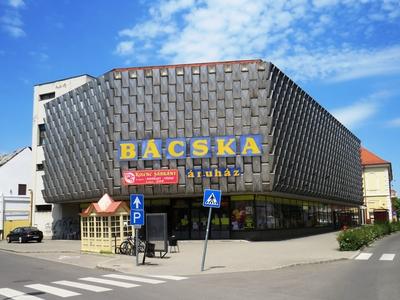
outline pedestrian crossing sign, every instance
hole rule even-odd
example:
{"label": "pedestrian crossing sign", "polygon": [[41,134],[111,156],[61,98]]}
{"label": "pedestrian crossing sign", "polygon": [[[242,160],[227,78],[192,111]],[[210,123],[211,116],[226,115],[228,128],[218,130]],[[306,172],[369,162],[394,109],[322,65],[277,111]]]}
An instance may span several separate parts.
{"label": "pedestrian crossing sign", "polygon": [[221,203],[221,190],[204,189],[203,205],[204,207],[217,208],[219,208]]}

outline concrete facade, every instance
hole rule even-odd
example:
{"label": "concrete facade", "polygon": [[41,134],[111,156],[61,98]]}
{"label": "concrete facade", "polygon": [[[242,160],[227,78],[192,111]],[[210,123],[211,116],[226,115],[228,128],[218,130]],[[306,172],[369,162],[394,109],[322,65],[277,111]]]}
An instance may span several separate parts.
{"label": "concrete facade", "polygon": [[44,188],[42,176],[44,175],[44,168],[45,162],[43,147],[46,142],[43,138],[45,136],[40,137],[40,131],[46,129],[46,123],[45,104],[66,93],[78,87],[91,80],[93,78],[87,75],[83,75],[53,82],[39,84],[34,87],[33,102],[33,115],[32,138],[32,151],[33,161],[30,166],[31,170],[33,185],[32,203],[33,213],[33,224],[43,231],[45,237],[49,238],[53,236],[53,226],[54,220],[60,220],[62,217],[62,212],[59,207],[46,203],[43,197],[42,192]]}
{"label": "concrete facade", "polygon": [[[362,200],[361,179],[361,168],[359,156],[360,141],[324,109],[272,64],[257,60],[240,62],[125,69],[114,70],[48,103],[46,107],[48,129],[46,135],[45,158],[52,163],[45,166],[45,198],[47,202],[60,203],[98,199],[106,192],[117,199],[133,193],[142,193],[151,197],[163,195],[201,195],[204,188],[217,188],[228,194],[276,192],[324,198],[340,202],[359,204]],[[124,140],[142,140],[148,138],[161,138],[236,135],[262,134],[263,155],[259,157],[245,157],[193,159],[150,161],[119,161],[117,152],[118,142]],[[166,186],[126,186],[121,183],[121,170],[130,169],[153,169],[166,168],[179,170],[179,184]],[[194,167],[209,168],[214,166],[227,167],[239,166],[244,176],[225,178],[188,179],[185,175],[185,169]]]}
{"label": "concrete facade", "polygon": [[[333,213],[345,207],[357,209],[362,202],[362,185],[360,155],[360,141],[310,96],[271,63],[257,60],[119,69],[115,69],[72,90],[45,104],[46,124],[44,151],[43,198],[47,203],[59,204],[62,209],[68,205],[79,210],[79,205],[98,201],[106,192],[117,200],[128,200],[131,193],[143,193],[147,199],[153,199],[161,205],[170,206],[169,215],[177,212],[169,203],[169,198],[176,202],[177,209],[185,204],[176,199],[184,199],[192,207],[206,188],[219,189],[227,199],[226,212],[218,217],[217,223],[228,230],[222,236],[227,237],[234,226],[230,224],[228,214],[239,216],[239,210],[232,207],[241,201],[249,201],[240,210],[251,217],[245,225],[252,228],[259,226],[255,211],[264,218],[260,225],[268,227],[271,222],[280,228],[290,228],[299,222],[306,226],[326,226],[342,220],[352,224],[352,217]],[[245,157],[237,153],[232,157],[193,158],[188,155],[183,159],[138,160],[124,161],[119,160],[118,148],[121,141],[142,141],[146,139],[163,139],[162,148],[165,152],[166,138],[184,138],[187,142],[194,137],[204,137],[233,136],[236,141],[247,135],[261,135],[262,155]],[[158,170],[178,169],[179,183],[167,185],[127,185],[122,182],[122,172],[126,170]],[[241,170],[240,176],[191,178],[187,176],[187,169],[209,169],[211,168],[237,168]],[[295,223],[284,220],[286,212],[297,218]],[[188,217],[193,218],[193,213],[182,212],[180,224]],[[265,206],[256,208],[256,201],[266,202]],[[274,216],[267,215],[271,210],[276,212]],[[199,215],[199,222],[204,223],[203,217]],[[275,206],[270,208],[270,198]]]}

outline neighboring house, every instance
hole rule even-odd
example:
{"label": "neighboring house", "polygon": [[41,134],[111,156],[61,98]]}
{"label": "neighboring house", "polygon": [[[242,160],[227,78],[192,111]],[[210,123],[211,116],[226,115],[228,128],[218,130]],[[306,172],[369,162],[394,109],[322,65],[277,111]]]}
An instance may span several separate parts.
{"label": "neighboring house", "polygon": [[[49,82],[35,85],[33,99],[33,117],[32,140],[32,150],[33,160],[31,168],[33,184],[32,204],[33,212],[33,225],[37,226],[43,232],[45,237],[50,238],[57,238],[55,231],[60,232],[61,225],[65,223],[63,219],[63,214],[58,206],[46,203],[43,198],[42,192],[44,188],[42,177],[44,175],[45,161],[45,156],[43,150],[43,146],[46,142],[46,115],[44,107],[45,104],[52,101],[56,98],[84,84],[93,78],[88,75],[82,75],[64,79],[57,81]],[[74,214],[78,218],[79,209]]]}
{"label": "neighboring house", "polygon": [[30,221],[30,196],[32,176],[30,171],[32,162],[32,151],[30,147],[26,147],[5,155],[0,155],[0,230],[3,238],[10,230],[16,227],[29,225]]}
{"label": "neighboring house", "polygon": [[367,223],[372,223],[375,221],[392,221],[392,215],[391,192],[392,170],[391,163],[379,157],[375,154],[364,148],[361,148],[361,158],[363,170],[363,182],[364,204],[366,206],[365,219]]}

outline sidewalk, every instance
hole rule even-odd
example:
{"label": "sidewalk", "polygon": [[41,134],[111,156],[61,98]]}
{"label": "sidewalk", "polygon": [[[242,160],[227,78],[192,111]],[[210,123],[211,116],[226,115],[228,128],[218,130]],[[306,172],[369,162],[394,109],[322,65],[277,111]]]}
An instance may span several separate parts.
{"label": "sidewalk", "polygon": [[[186,275],[237,272],[263,270],[271,270],[294,265],[326,262],[351,258],[359,252],[353,251],[342,252],[338,251],[338,244],[336,240],[337,232],[281,241],[251,242],[240,240],[212,240],[208,242],[208,246],[204,272],[200,272],[204,241],[179,241],[180,253],[168,253],[165,258],[146,258],[146,265],[136,266],[136,260],[135,256],[89,254],[80,252],[80,241],[45,240],[41,243],[32,243],[22,244],[14,243],[8,244],[4,241],[0,241],[0,250],[12,251],[24,255],[81,266],[92,268],[99,268],[133,274],[172,275]],[[139,256],[141,263],[142,255]]]}

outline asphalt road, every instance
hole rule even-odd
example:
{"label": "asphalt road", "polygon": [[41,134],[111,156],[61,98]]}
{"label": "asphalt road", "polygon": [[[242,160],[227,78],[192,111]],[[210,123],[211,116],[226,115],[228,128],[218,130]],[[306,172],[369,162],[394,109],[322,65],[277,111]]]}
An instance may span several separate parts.
{"label": "asphalt road", "polygon": [[[383,299],[387,300],[400,298],[400,233],[379,241],[372,247],[365,249],[358,259],[322,264],[300,266],[272,271],[244,272],[238,273],[192,276],[185,278],[176,277],[156,278],[149,276],[137,276],[137,278],[121,278],[117,276],[124,274],[84,268],[7,253],[0,251],[0,300],[11,299],[26,300],[51,299],[59,299],[66,296],[75,299],[204,299],[210,300],[217,299],[308,299],[378,300]],[[113,285],[103,280],[113,280]]]}

